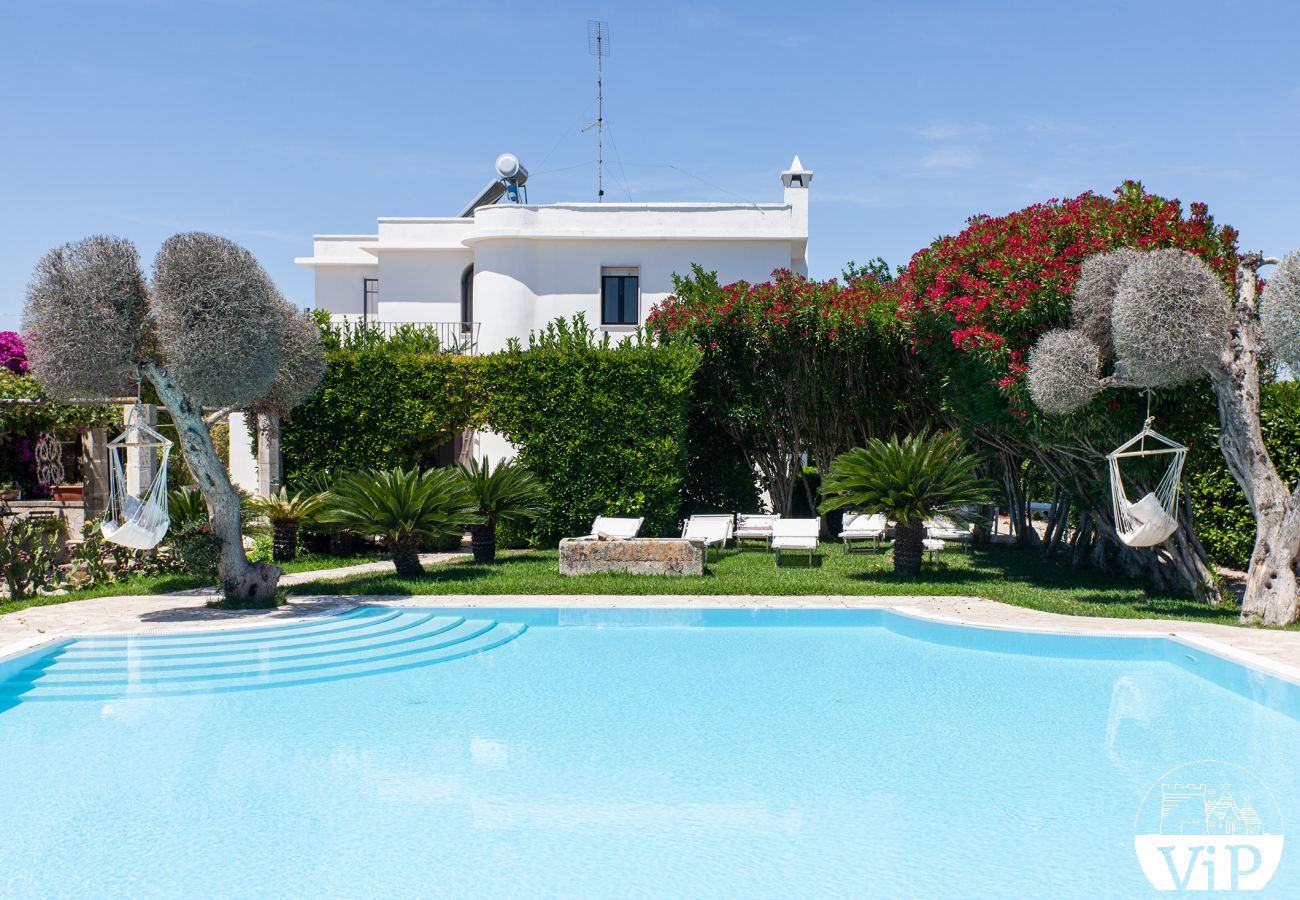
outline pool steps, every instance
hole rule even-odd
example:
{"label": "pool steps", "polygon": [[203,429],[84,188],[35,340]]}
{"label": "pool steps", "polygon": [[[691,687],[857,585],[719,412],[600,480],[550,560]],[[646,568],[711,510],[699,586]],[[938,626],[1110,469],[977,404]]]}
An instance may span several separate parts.
{"label": "pool steps", "polygon": [[0,701],[96,700],[220,693],[332,681],[438,664],[483,653],[511,642],[528,628],[524,624],[430,612],[364,608],[349,614],[309,623],[206,634],[78,639],[40,657],[0,682]]}

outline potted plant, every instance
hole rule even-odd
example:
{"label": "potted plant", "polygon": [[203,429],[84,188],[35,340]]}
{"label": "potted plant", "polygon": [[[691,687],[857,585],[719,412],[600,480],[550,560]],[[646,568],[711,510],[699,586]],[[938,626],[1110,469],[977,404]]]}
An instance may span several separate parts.
{"label": "potted plant", "polygon": [[60,502],[79,503],[84,501],[84,485],[79,483],[77,484],[65,484],[57,485],[52,488],[52,496],[55,501]]}
{"label": "potted plant", "polygon": [[248,503],[252,510],[265,516],[272,528],[272,559],[275,563],[292,561],[296,556],[298,528],[301,524],[312,519],[324,506],[324,495],[304,491],[292,494],[282,486],[279,492],[269,497],[256,497]]}
{"label": "potted plant", "polygon": [[461,476],[472,495],[482,522],[471,526],[471,549],[475,563],[492,563],[496,555],[496,529],[500,522],[515,522],[534,517],[544,510],[545,493],[541,484],[526,468],[513,460],[500,463],[493,467],[488,459],[478,460],[473,459],[458,466]]}

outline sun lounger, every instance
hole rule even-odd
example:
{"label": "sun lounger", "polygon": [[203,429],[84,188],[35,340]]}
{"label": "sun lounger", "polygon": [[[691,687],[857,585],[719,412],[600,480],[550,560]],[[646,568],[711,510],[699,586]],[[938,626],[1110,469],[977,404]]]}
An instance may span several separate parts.
{"label": "sun lounger", "polygon": [[640,528],[644,520],[643,518],[631,518],[605,517],[595,518],[592,528],[592,533],[583,537],[593,540],[624,540],[637,537]]}
{"label": "sun lounger", "polygon": [[927,538],[942,541],[951,541],[966,544],[968,550],[973,544],[974,535],[971,526],[959,526],[950,519],[944,516],[937,516],[933,519],[925,520],[924,525]]}
{"label": "sun lounger", "polygon": [[743,540],[761,540],[768,544],[772,536],[773,523],[780,519],[779,514],[737,514],[735,528],[733,534],[738,546]]}
{"label": "sun lounger", "polygon": [[876,549],[880,548],[881,539],[885,536],[888,526],[887,517],[882,513],[846,513],[843,520],[842,530],[840,534],[845,553],[853,552],[852,541],[872,541]]}
{"label": "sun lounger", "polygon": [[807,551],[809,567],[813,564],[814,555],[818,547],[820,528],[820,520],[815,519],[779,519],[773,522],[770,546],[775,552],[776,565],[780,567],[781,551]]}
{"label": "sun lounger", "polygon": [[733,535],[734,519],[729,515],[705,515],[692,515],[683,527],[682,537],[688,540],[701,542],[705,545],[706,555],[709,547],[715,546],[722,550]]}

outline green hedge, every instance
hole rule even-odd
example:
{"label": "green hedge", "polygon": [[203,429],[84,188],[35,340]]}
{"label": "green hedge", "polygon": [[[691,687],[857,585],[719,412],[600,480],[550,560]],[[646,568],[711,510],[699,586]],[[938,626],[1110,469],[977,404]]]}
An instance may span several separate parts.
{"label": "green hedge", "polygon": [[[1248,567],[1255,536],[1254,521],[1244,495],[1228,471],[1217,446],[1218,420],[1206,427],[1204,439],[1195,444],[1188,442],[1195,452],[1188,460],[1188,480],[1197,534],[1210,555],[1217,563],[1243,570]],[[1266,445],[1281,477],[1293,488],[1300,477],[1300,383],[1292,381],[1263,385],[1261,391],[1261,423]]]}
{"label": "green hedge", "polygon": [[318,474],[334,475],[366,468],[430,464],[430,455],[460,431],[476,423],[482,404],[475,378],[475,358],[435,353],[407,353],[378,348],[358,351],[339,350],[327,352],[327,370],[323,382],[283,426],[282,445],[286,482],[296,485]]}
{"label": "green hedge", "polygon": [[643,534],[662,535],[675,533],[686,466],[685,439],[693,375],[700,357],[690,348],[653,346],[638,337],[615,346],[596,339],[580,316],[572,324],[558,321],[532,337],[526,350],[516,344],[506,351],[478,358],[487,426],[507,437],[518,449],[518,458],[545,484],[550,498],[548,513],[534,523],[534,539],[548,545],[563,536],[586,533],[596,515],[644,516]]}
{"label": "green hedge", "polygon": [[759,512],[761,504],[755,473],[738,442],[720,427],[705,398],[716,391],[716,385],[701,377],[702,369],[696,371],[691,407],[686,435],[686,473],[681,492],[681,517],[697,513],[738,512]]}

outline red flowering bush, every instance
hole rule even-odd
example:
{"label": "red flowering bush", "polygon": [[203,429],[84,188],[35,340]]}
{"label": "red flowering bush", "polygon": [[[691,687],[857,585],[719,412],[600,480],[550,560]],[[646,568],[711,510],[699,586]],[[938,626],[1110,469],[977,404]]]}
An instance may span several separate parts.
{"label": "red flowering bush", "polygon": [[[1112,537],[1103,457],[1118,441],[1139,429],[1145,415],[1145,398],[1133,391],[1104,391],[1072,416],[1054,417],[1038,411],[1029,398],[1026,379],[1028,349],[1047,330],[1065,326],[1070,318],[1071,293],[1086,257],[1123,246],[1139,249],[1179,248],[1202,257],[1228,288],[1235,288],[1237,231],[1214,223],[1204,204],[1193,203],[1186,213],[1179,202],[1148,194],[1139,183],[1126,182],[1109,198],[1090,193],[1068,200],[1050,200],[1001,217],[974,216],[961,234],[940,239],[914,256],[896,284],[900,313],[908,318],[919,357],[945,387],[940,399],[948,416],[1003,454],[1008,486],[1020,476],[1020,459],[1032,459],[1083,511],[1083,540],[1075,539],[1076,561],[1088,558],[1152,577],[1159,587],[1205,589],[1210,569],[1185,511],[1165,565],[1152,553],[1134,553],[1103,537]],[[1158,394],[1151,408],[1169,434],[1195,436],[1214,418],[1213,398],[1203,384],[1195,384]],[[1139,480],[1159,475],[1138,471]]]}
{"label": "red flowering bush", "polygon": [[1141,249],[1180,248],[1201,256],[1228,286],[1235,286],[1237,231],[1214,223],[1203,203],[1193,203],[1185,216],[1180,202],[1147,194],[1139,183],[1125,182],[1110,199],[1090,192],[1068,200],[1050,200],[1001,217],[976,216],[956,237],[943,237],[915,255],[896,284],[900,310],[911,321],[916,348],[928,362],[947,371],[961,386],[947,398],[981,425],[1006,425],[1035,415],[1024,384],[1028,349],[1042,332],[1067,324],[1072,290],[1085,257],[1122,246]]}
{"label": "red flowering bush", "polygon": [[653,310],[646,323],[661,341],[685,341],[697,346],[704,356],[696,375],[695,409],[704,433],[717,430],[729,436],[747,471],[757,468],[778,512],[789,510],[801,455],[806,452],[815,466],[826,470],[834,456],[875,436],[888,435],[896,430],[901,415],[912,411],[908,401],[916,382],[906,322],[900,318],[888,283],[876,274],[861,275],[848,283],[811,281],[786,270],[776,270],[770,282],[721,284],[697,265],[690,277],[675,279],[675,293]]}

